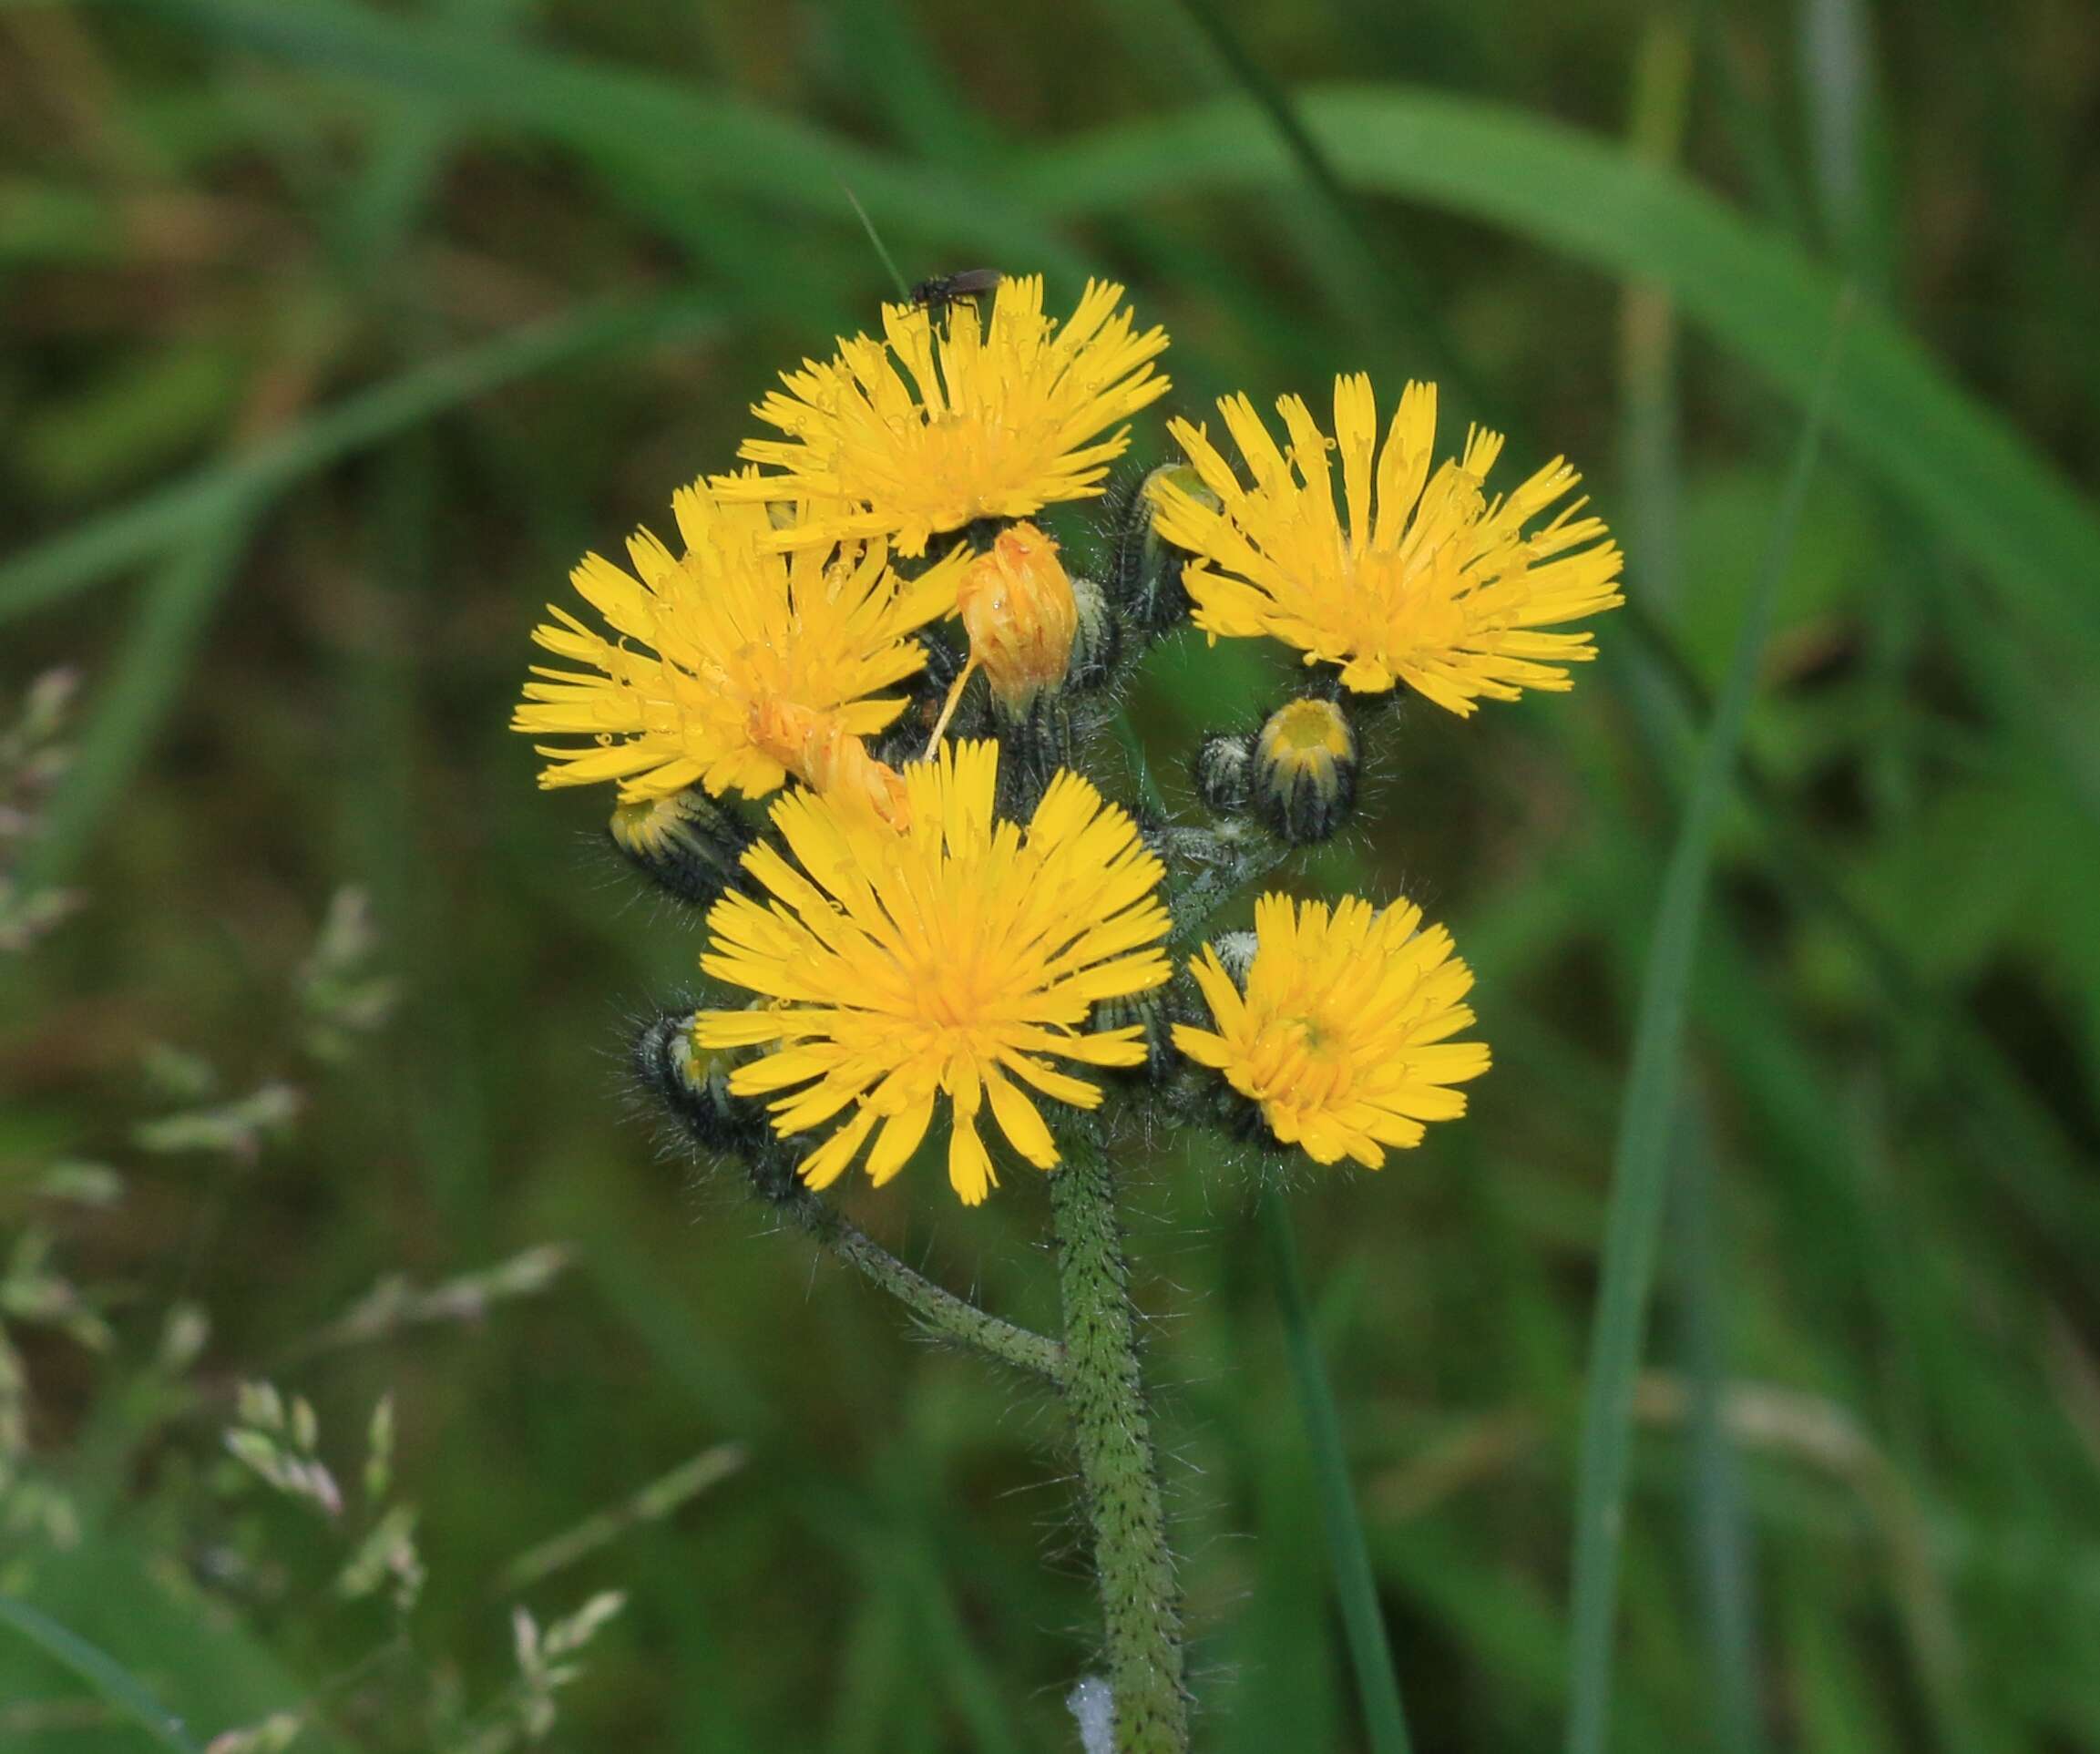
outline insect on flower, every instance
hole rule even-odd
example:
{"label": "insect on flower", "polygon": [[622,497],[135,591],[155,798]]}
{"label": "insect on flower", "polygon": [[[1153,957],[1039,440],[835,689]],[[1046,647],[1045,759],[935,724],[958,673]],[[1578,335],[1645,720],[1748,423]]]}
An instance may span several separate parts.
{"label": "insect on flower", "polygon": [[973,299],[994,291],[1003,278],[1001,272],[995,269],[973,269],[922,280],[911,288],[907,301],[911,305],[925,308],[931,313],[939,314],[949,304],[960,299]]}

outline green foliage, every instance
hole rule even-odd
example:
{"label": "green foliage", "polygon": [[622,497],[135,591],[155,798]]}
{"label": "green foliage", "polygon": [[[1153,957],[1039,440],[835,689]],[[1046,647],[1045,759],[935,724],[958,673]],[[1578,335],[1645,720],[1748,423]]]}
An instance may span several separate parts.
{"label": "green foliage", "polygon": [[[1250,1166],[1129,1142],[1137,1293],[1182,1313],[1148,1334],[1205,1749],[1368,1749],[1321,1531],[1345,1461],[1416,1746],[1528,1751],[1564,1734],[1576,1447],[1620,1101],[1670,846],[1843,280],[1862,286],[1730,790],[1715,792],[1708,908],[1690,980],[1655,1314],[1632,1388],[1612,1748],[2062,1748],[2100,1744],[2099,1251],[2100,814],[2095,518],[2100,367],[2086,309],[2100,248],[2077,157],[2093,78],[2048,14],[1808,5],[1801,17],[1654,19],[1691,46],[1678,162],[1618,142],[1642,31],[1613,11],[1217,7],[1269,83],[1250,94],[1178,6],[1014,7],[873,0],[687,6],[159,0],[151,7],[0,6],[0,1745],[26,1749],[522,1746],[558,1704],[556,1744],[855,1754],[1073,1745],[1063,1698],[1093,1656],[1046,1396],[902,1332],[888,1304],[674,1160],[622,1108],[623,1019],[690,1001],[694,935],[589,851],[605,800],[543,796],[503,719],[562,572],[729,457],[770,377],[892,291],[855,200],[909,278],[975,264],[1115,273],[1173,333],[1173,406],[1422,370],[1432,334],[1465,377],[1454,410],[1510,426],[1512,467],[1565,450],[1627,545],[1638,613],[1607,617],[1577,692],[1455,721],[1417,703],[1372,753],[1355,827],[1298,871],[1429,901],[1473,964],[1492,1071],[1467,1119],[1375,1176],[1305,1171],[1291,1190],[1311,1325],[1285,1332]],[[1018,1176],[980,1213],[851,1197],[849,1215],[917,1267],[1043,1328],[1046,1190]],[[1220,726],[1220,664],[1286,699],[1292,670],[1250,647],[1196,662],[1169,642],[1130,702],[1155,751]],[[1340,1419],[1319,1465],[1288,1416],[1312,1336]],[[1262,106],[1281,91],[1347,191],[1331,204]]]}

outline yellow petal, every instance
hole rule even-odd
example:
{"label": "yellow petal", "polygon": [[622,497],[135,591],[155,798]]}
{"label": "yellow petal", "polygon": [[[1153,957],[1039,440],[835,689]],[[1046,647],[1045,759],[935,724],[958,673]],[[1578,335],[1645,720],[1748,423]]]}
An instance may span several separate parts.
{"label": "yellow petal", "polygon": [[1050,1169],[1060,1161],[1055,1141],[1036,1106],[995,1068],[987,1068],[985,1082],[992,1112],[1007,1139],[1020,1154],[1038,1168]]}
{"label": "yellow petal", "polygon": [[891,1179],[904,1165],[922,1140],[932,1116],[934,1104],[930,1095],[889,1116],[868,1157],[866,1168],[871,1181],[878,1187]]}

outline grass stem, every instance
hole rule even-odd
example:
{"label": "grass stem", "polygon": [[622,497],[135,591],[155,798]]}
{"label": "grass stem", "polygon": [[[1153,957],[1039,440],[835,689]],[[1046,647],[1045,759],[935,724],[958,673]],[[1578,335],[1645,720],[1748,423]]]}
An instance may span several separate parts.
{"label": "grass stem", "polygon": [[1290,1368],[1318,1484],[1322,1516],[1371,1754],[1409,1754],[1410,1745],[1393,1657],[1378,1598],[1376,1579],[1351,1484],[1339,1418],[1312,1324],[1292,1223],[1285,1195],[1272,1187],[1262,1197],[1262,1222],[1269,1243]]}

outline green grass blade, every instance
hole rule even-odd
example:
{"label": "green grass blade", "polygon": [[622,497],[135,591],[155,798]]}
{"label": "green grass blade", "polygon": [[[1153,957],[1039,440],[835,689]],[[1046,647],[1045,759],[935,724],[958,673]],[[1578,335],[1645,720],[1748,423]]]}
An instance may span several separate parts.
{"label": "green grass blade", "polygon": [[1262,1195],[1262,1220],[1269,1241],[1289,1363],[1318,1482],[1322,1516],[1371,1754],[1408,1754],[1410,1747],[1397,1673],[1378,1597],[1375,1574],[1353,1492],[1337,1411],[1311,1320],[1286,1195],[1272,1188]]}
{"label": "green grass blade", "polygon": [[83,856],[97,826],[132,777],[152,736],[173,703],[214,609],[235,574],[254,523],[251,508],[238,507],[162,567],[147,584],[144,601],[128,630],[115,662],[97,688],[95,703],[38,832],[22,858],[24,882],[31,889],[65,884]]}
{"label": "green grass blade", "polygon": [[1593,1335],[1577,1485],[1571,1648],[1570,1754],[1604,1754],[1607,1741],[1617,1590],[1636,1379],[1665,1195],[1684,1025],[1715,837],[1747,721],[1778,582],[1790,559],[1795,531],[1817,457],[1837,375],[1839,337],[1849,314],[1849,299],[1838,311],[1788,483],[1736,639],[1729,668],[1666,871],[1634,1025],[1634,1046],[1615,1149],[1599,1306]]}
{"label": "green grass blade", "polygon": [[919,1653],[929,1685],[945,1687],[956,1714],[968,1728],[971,1747],[987,1754],[1023,1754],[1014,1728],[1015,1717],[1002,1698],[1000,1682],[991,1671],[964,1623],[953,1589],[934,1557],[939,1547],[920,1541],[900,1550],[901,1570],[917,1573],[921,1585],[915,1595],[926,1641]]}
{"label": "green grass blade", "polygon": [[[450,114],[442,107],[405,97],[395,104],[376,135],[371,154],[338,224],[343,262],[350,279],[365,282],[390,264],[428,204],[456,137]],[[446,21],[497,41],[513,26],[528,0],[439,0]]]}
{"label": "green grass blade", "polygon": [[1362,332],[1374,337],[1388,326],[1396,305],[1404,338],[1425,360],[1426,374],[1439,376],[1479,405],[1481,393],[1439,314],[1436,300],[1413,260],[1389,248],[1368,221],[1357,192],[1345,185],[1320,142],[1312,137],[1296,113],[1292,97],[1247,49],[1214,0],[1179,0],[1182,8],[1204,36],[1233,78],[1249,96],[1317,199],[1309,219],[1324,209],[1327,225],[1308,230],[1306,238],[1328,259],[1322,272],[1346,280],[1349,303]]}
{"label": "green grass blade", "polygon": [[21,1600],[0,1594],[0,1625],[8,1626],[90,1687],[104,1701],[138,1727],[159,1746],[180,1754],[200,1754],[200,1745],[189,1735],[181,1720],[167,1709],[145,1685],[108,1654]]}
{"label": "green grass blade", "polygon": [[481,33],[333,0],[302,0],[294,7],[271,0],[150,0],[154,11],[260,52],[439,99],[456,118],[516,126],[671,179],[698,200],[712,193],[742,196],[776,211],[843,218],[837,188],[845,182],[891,237],[968,241],[1009,262],[1078,278],[1085,272],[1085,260],[1005,193],[935,165],[906,164],[774,111],[650,75],[493,40]]}
{"label": "green grass blade", "polygon": [[718,1443],[664,1473],[622,1501],[592,1513],[572,1527],[519,1554],[505,1570],[499,1590],[505,1595],[522,1595],[558,1572],[574,1565],[640,1527],[664,1522],[686,1504],[743,1469],[750,1454],[741,1443]]}
{"label": "green grass blade", "polygon": [[[1305,173],[1255,106],[1235,99],[1163,118],[1113,126],[1018,160],[995,190],[926,167],[907,167],[779,116],[621,68],[600,67],[326,0],[288,8],[256,0],[155,0],[175,16],[289,58],[434,94],[466,116],[502,122],[652,167],[700,189],[723,189],[794,210],[839,217],[838,181],[846,180],[877,222],[1006,251],[1007,259],[1075,275],[1086,267],[1051,224],[1189,190],[1287,188]],[[1432,202],[1510,230],[1618,275],[1641,275],[1665,286],[1687,314],[1802,403],[1811,395],[1821,323],[1838,289],[1830,273],[1688,180],[1565,128],[1480,102],[1387,87],[1324,87],[1297,95],[1295,112],[1347,187]],[[2100,571],[2100,523],[2050,465],[1946,376],[1902,327],[1877,311],[1860,311],[1830,403],[1829,423],[1925,519],[1962,545],[2038,613],[2089,649],[2100,645],[2100,602],[2081,585]]]}
{"label": "green grass blade", "polygon": [[1685,1367],[1690,1391],[1686,1452],[1688,1533],[1695,1568],[1698,1607],[1713,1685],[1713,1717],[1725,1754],[1757,1754],[1765,1745],[1757,1698],[1758,1656],[1750,1530],[1738,1460],[1726,1418],[1727,1360],[1724,1314],[1727,1279],[1716,1207],[1716,1166],[1702,1106],[1694,1096],[1679,1105],[1678,1144],[1684,1167],[1676,1184],[1674,1211],[1681,1250],[1676,1277],[1683,1301]]}
{"label": "green grass blade", "polygon": [[[1436,205],[1512,231],[1621,278],[1644,278],[1668,290],[1685,314],[1805,406],[1816,392],[1818,352],[1839,283],[1832,274],[1688,180],[1568,128],[1476,101],[1393,87],[1324,87],[1298,94],[1297,113],[1352,188]],[[1903,496],[1913,514],[1962,547],[2003,583],[2024,612],[2090,651],[2100,645],[2100,598],[2088,586],[2100,572],[2100,522],[2070,485],[1999,417],[1955,385],[1901,326],[1872,307],[1855,313],[1838,378],[1829,392],[1829,423],[1868,468]],[[1302,173],[1248,103],[1234,100],[1166,118],[1104,128],[1040,153],[1013,170],[1013,196],[1071,219],[1124,210],[1160,197],[1286,187]]]}
{"label": "green grass blade", "polygon": [[848,186],[842,183],[841,190],[859,221],[894,288],[900,303],[910,299],[911,288],[891,254],[874,221]]}
{"label": "green grass blade", "polygon": [[47,603],[146,560],[222,522],[243,508],[346,456],[500,387],[575,360],[703,326],[709,309],[686,293],[644,303],[599,303],[461,349],[346,398],[330,409],[225,462],[215,463],[0,563],[0,621]]}

